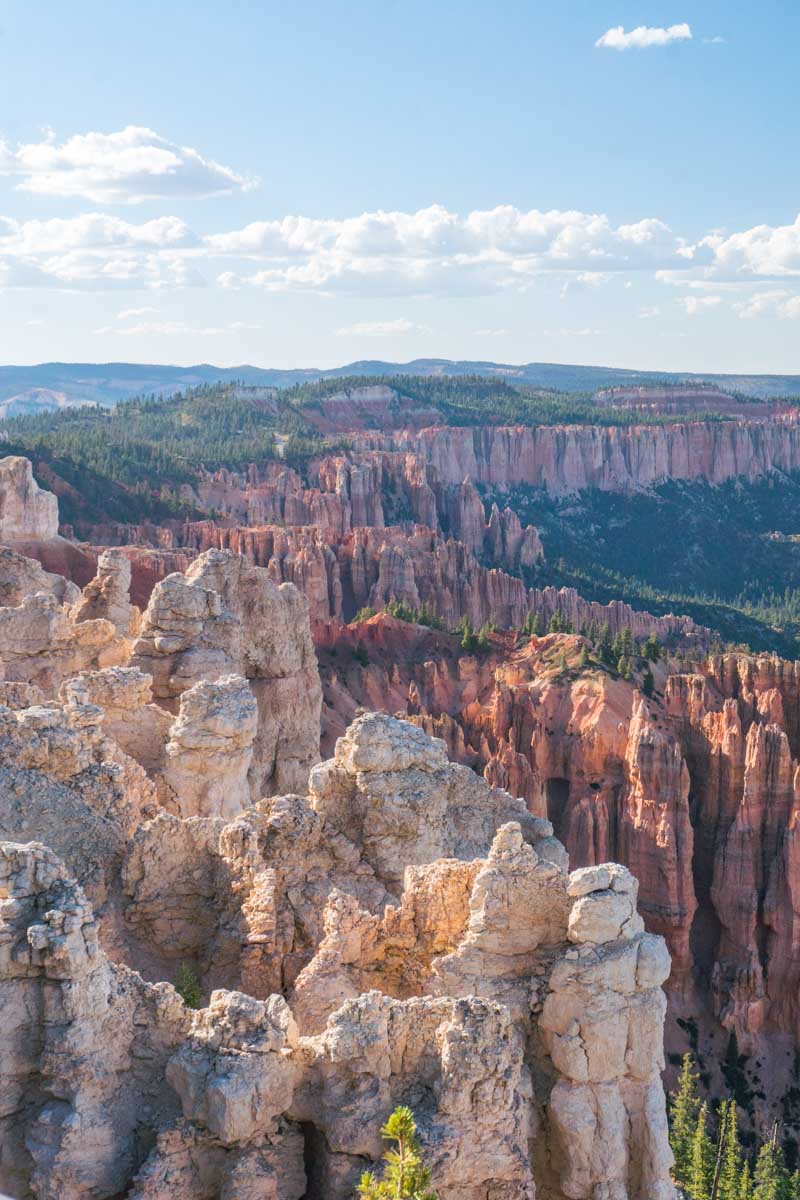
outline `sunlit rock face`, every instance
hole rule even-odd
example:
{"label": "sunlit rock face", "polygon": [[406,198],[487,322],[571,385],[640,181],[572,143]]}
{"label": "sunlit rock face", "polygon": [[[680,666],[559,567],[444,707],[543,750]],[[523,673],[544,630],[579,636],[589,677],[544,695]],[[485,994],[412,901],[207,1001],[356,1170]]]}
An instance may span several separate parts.
{"label": "sunlit rock face", "polygon": [[[0,1186],[21,1198],[126,1194],[140,1198],[304,1197],[311,1187],[331,1200],[350,1200],[364,1165],[382,1154],[380,1125],[398,1102],[414,1106],[437,1193],[445,1200],[626,1197],[630,1200],[671,1198],[661,1055],[668,955],[662,938],[643,933],[632,874],[613,863],[569,874],[565,854],[548,821],[446,757],[444,745],[410,723],[366,713],[341,738],[333,758],[312,771],[309,796],[272,797],[235,818],[111,811],[107,819],[135,832],[117,845],[118,874],[97,891],[99,915],[61,860],[42,844],[3,843],[0,853],[0,986],[4,1013],[4,1091],[14,1106],[0,1124]],[[186,689],[170,741],[226,737],[233,701],[246,709],[233,724],[254,729],[252,695],[241,677]],[[33,754],[39,777],[71,782],[101,750],[104,716],[96,704],[90,726],[86,712],[60,735],[60,749]],[[193,963],[205,1005],[193,1014],[167,982],[185,962]],[[87,694],[116,696],[140,682],[135,671],[129,679],[77,679],[67,709]],[[195,795],[188,776],[172,778],[180,804]]]}

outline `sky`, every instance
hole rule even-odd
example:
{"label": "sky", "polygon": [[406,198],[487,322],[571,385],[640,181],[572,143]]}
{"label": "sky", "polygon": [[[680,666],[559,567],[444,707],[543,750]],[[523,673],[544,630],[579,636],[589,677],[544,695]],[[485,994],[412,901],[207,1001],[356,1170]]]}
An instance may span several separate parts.
{"label": "sky", "polygon": [[658,370],[800,373],[800,73],[796,70],[800,5],[771,1],[754,4],[564,0],[559,3],[390,0],[217,2],[0,0],[0,362],[121,361],[323,368],[367,357],[404,361],[419,357],[584,363]]}

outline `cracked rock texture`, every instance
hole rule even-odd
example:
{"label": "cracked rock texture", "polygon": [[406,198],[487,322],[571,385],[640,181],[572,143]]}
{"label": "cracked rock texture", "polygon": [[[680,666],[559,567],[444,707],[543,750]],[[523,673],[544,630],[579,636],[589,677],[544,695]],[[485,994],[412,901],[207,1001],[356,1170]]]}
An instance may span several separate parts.
{"label": "cracked rock texture", "polygon": [[[443,746],[413,725],[378,714],[364,714],[338,743],[334,758],[312,771],[311,795],[268,798],[227,824],[222,817],[141,816],[132,841],[119,848],[121,889],[99,917],[64,865],[42,844],[2,844],[0,865],[0,988],[3,998],[7,1106],[0,1130],[0,1186],[22,1198],[126,1195],[141,1200],[246,1200],[250,1197],[350,1199],[365,1164],[381,1156],[380,1124],[397,1103],[412,1104],[441,1200],[668,1200],[672,1195],[660,1053],[669,958],[662,938],[641,932],[633,876],[612,863],[568,874],[565,855],[548,822],[446,758]],[[167,982],[180,962],[194,963],[204,990],[204,1007],[192,1014]],[[49,753],[50,770],[72,777],[84,751],[63,738]],[[246,693],[241,680],[222,680],[216,686]],[[92,737],[105,736],[96,714]],[[49,1020],[39,1025],[45,995]]]}
{"label": "cracked rock texture", "polygon": [[[668,954],[662,937],[644,932],[631,871],[601,860],[569,875],[567,855],[547,816],[448,757],[454,727],[440,721],[446,741],[383,713],[363,712],[342,733],[328,759],[319,764],[321,690],[306,601],[298,590],[229,550],[210,550],[156,586],[140,624],[129,598],[128,557],[101,554],[97,574],[77,599],[28,560],[9,559],[0,614],[0,1191],[20,1200],[352,1200],[361,1172],[382,1155],[381,1126],[397,1103],[414,1108],[439,1200],[671,1200],[672,1192],[661,1070]],[[747,737],[744,797],[756,822],[763,777],[790,796],[790,759],[778,733],[758,725]],[[629,754],[633,796],[645,807],[656,762],[669,758],[679,790],[684,777],[643,710]],[[492,538],[498,554],[528,553],[513,522],[495,512],[481,530],[468,487],[451,517],[470,539]],[[336,483],[352,514],[368,510],[373,460]],[[189,971],[200,992],[200,1008],[188,1009],[173,985]],[[745,861],[746,830],[733,823],[730,860]],[[406,477],[421,508],[430,503],[423,477]],[[752,917],[742,911],[730,940],[752,936]],[[784,702],[775,689],[758,704],[773,717]]]}
{"label": "cracked rock texture", "polygon": [[129,663],[152,676],[154,697],[174,710],[181,695],[196,684],[236,674],[247,678],[258,705],[258,721],[250,773],[252,798],[303,787],[310,767],[318,760],[321,698],[318,668],[310,633],[307,601],[293,585],[276,585],[265,570],[228,551],[209,551],[196,560],[185,574],[172,574],[156,586],[143,617],[141,630]]}

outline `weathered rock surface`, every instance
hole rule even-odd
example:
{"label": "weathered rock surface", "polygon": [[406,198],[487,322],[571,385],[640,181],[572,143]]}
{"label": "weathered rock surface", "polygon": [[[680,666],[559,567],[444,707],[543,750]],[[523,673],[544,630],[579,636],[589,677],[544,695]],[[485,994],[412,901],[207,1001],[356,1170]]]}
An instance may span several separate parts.
{"label": "weathered rock surface", "polygon": [[[282,796],[247,810],[229,825],[214,817],[184,819],[164,813],[138,827],[124,869],[129,937],[162,962],[195,962],[206,980],[225,975],[249,987],[217,987],[195,1015],[184,1007],[168,983],[151,984],[105,956],[90,905],[49,849],[33,845],[3,845],[0,859],[0,989],[3,995],[7,1116],[0,1126],[0,1186],[34,1197],[130,1194],[138,1200],[263,1198],[349,1200],[365,1164],[381,1155],[380,1123],[398,1102],[412,1103],[441,1200],[597,1200],[667,1200],[672,1194],[658,1046],[665,1012],[660,985],[670,967],[664,943],[637,926],[634,878],[614,864],[568,876],[564,854],[548,823],[445,757],[443,747],[410,724],[370,713],[355,723],[329,762],[314,770],[311,802]],[[54,1021],[38,1033],[39,1005],[44,994]],[[586,922],[589,904],[603,911]]]}
{"label": "weathered rock surface", "polygon": [[8,546],[0,546],[0,607],[16,607],[28,596],[41,592],[53,595],[62,604],[72,604],[80,598],[80,590],[62,575],[45,571],[37,560],[29,558]]}
{"label": "weathered rock surface", "polygon": [[30,461],[23,457],[9,456],[0,459],[0,543],[34,540],[48,540],[58,537],[58,502],[56,496],[39,488],[34,479]]}
{"label": "weathered rock surface", "polygon": [[213,682],[203,681],[194,685],[181,695],[179,715],[169,731],[169,739],[165,748],[164,785],[169,795],[169,807],[183,817],[216,816],[231,819],[250,806],[249,772],[257,729],[258,711],[255,697],[244,677],[231,675]]}
{"label": "weathered rock surface", "polygon": [[118,549],[107,549],[99,556],[96,577],[84,587],[82,597],[75,606],[72,612],[73,619],[77,622],[101,618],[110,621],[118,634],[124,637],[132,636],[137,630],[139,614],[130,601],[131,565],[127,557]]}
{"label": "weathered rock surface", "polygon": [[173,574],[156,586],[143,618],[141,632],[134,645],[130,664],[152,676],[154,697],[174,710],[176,700],[195,684],[234,674],[246,676],[258,704],[258,724],[250,773],[252,798],[302,787],[310,767],[318,758],[321,693],[317,664],[309,629],[307,603],[293,585],[276,586],[265,571],[231,552],[209,551],[192,564],[185,575]]}

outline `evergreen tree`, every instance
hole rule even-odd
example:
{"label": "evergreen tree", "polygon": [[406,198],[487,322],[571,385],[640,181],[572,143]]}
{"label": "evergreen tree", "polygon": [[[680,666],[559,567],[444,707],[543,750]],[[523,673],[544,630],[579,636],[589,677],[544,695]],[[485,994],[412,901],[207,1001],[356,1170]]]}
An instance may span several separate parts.
{"label": "evergreen tree", "polygon": [[734,1099],[723,1103],[720,1113],[720,1146],[719,1157],[720,1161],[719,1180],[716,1200],[739,1200],[742,1166],[742,1156],[738,1132],[737,1106]]}
{"label": "evergreen tree", "polygon": [[791,1179],[786,1169],[782,1150],[778,1143],[777,1128],[775,1126],[769,1139],[761,1147],[756,1164],[754,1177],[753,1200],[792,1200]]}
{"label": "evergreen tree", "polygon": [[416,1124],[411,1109],[400,1105],[392,1114],[381,1132],[382,1138],[395,1143],[394,1147],[386,1151],[384,1158],[383,1179],[379,1181],[373,1172],[363,1173],[357,1192],[361,1200],[437,1200],[435,1193],[430,1190],[430,1171],[423,1163],[419,1143],[416,1137]]}
{"label": "evergreen tree", "polygon": [[649,698],[653,696],[655,688],[655,684],[653,674],[649,667],[645,671],[642,680],[642,691],[645,696]]}
{"label": "evergreen tree", "polygon": [[588,649],[585,643],[582,648],[579,663],[580,667],[583,669],[587,668],[589,664],[589,656]]}
{"label": "evergreen tree", "polygon": [[752,1174],[749,1162],[745,1160],[742,1169],[737,1196],[737,1200],[753,1200],[753,1185]]}
{"label": "evergreen tree", "polygon": [[671,1098],[670,1111],[671,1124],[670,1133],[670,1141],[675,1161],[673,1169],[673,1176],[677,1185],[685,1190],[689,1187],[692,1177],[693,1143],[700,1107],[698,1091],[699,1074],[695,1066],[692,1055],[687,1052],[683,1057],[677,1090]]}
{"label": "evergreen tree", "polygon": [[541,636],[542,628],[542,621],[540,613],[536,612],[533,616],[531,627],[531,634],[537,637]]}
{"label": "evergreen tree", "polygon": [[704,1102],[701,1106],[693,1139],[692,1152],[691,1182],[688,1191],[693,1200],[711,1200],[712,1187],[716,1162],[716,1153],[714,1144],[708,1132],[708,1105]]}
{"label": "evergreen tree", "polygon": [[661,655],[661,644],[656,633],[652,632],[644,643],[643,652],[645,658],[652,662],[658,661]]}
{"label": "evergreen tree", "polygon": [[462,634],[461,641],[461,648],[467,653],[472,653],[476,648],[477,640],[473,628],[469,619],[464,617],[459,627]]}
{"label": "evergreen tree", "polygon": [[617,663],[617,672],[623,679],[630,680],[632,677],[632,671],[629,660],[623,653],[620,657]]}
{"label": "evergreen tree", "polygon": [[563,624],[560,610],[556,609],[551,616],[549,624],[549,633],[558,633],[563,631]]}

